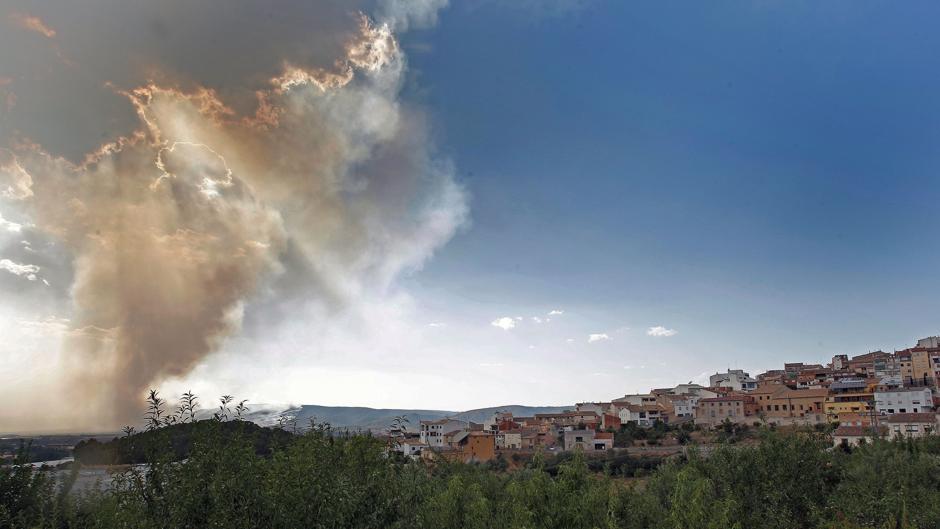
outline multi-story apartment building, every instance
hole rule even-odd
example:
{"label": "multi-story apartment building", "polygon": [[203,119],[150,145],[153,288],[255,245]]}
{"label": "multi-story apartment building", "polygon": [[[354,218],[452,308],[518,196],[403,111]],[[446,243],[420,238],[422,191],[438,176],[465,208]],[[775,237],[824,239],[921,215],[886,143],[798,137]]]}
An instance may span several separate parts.
{"label": "multi-story apartment building", "polygon": [[559,427],[577,428],[595,428],[601,424],[601,419],[599,415],[592,411],[568,411],[560,413],[555,413],[535,414],[535,419],[544,423]]}
{"label": "multi-story apartment building", "polygon": [[884,377],[899,374],[899,367],[897,364],[895,355],[881,351],[876,351],[856,356],[848,360],[845,369],[858,375],[864,377]]}
{"label": "multi-story apartment building", "polygon": [[824,405],[829,392],[826,388],[804,389],[795,390],[783,385],[767,385],[748,394],[754,398],[757,409],[757,415],[767,422],[783,424],[804,423],[809,423],[813,424],[826,422],[826,417]]}
{"label": "multi-story apartment building", "polygon": [[510,430],[500,431],[495,433],[495,448],[501,450],[517,450],[522,448],[522,429],[517,429],[515,430]]}
{"label": "multi-story apartment building", "polygon": [[838,354],[833,356],[829,367],[834,370],[840,370],[847,369],[849,360],[848,355],[844,354]]}
{"label": "multi-story apartment building", "polygon": [[874,409],[874,397],[873,393],[867,392],[845,393],[832,394],[825,398],[824,408],[827,418],[830,422],[836,422],[840,420],[840,415],[847,413],[852,414],[870,414]]}
{"label": "multi-story apartment building", "polygon": [[564,432],[564,450],[571,450],[579,449],[585,451],[601,451],[610,450],[613,446],[613,434],[605,432],[596,432],[592,430],[573,430]]}
{"label": "multi-story apartment building", "polygon": [[420,442],[432,448],[441,448],[447,445],[447,436],[459,431],[469,430],[469,425],[467,422],[447,418],[436,420],[426,420],[420,421]]}
{"label": "multi-story apartment building", "polygon": [[[702,397],[691,394],[684,394],[680,395],[667,395],[660,398],[660,405],[666,408],[672,408],[671,417],[681,420],[686,420],[694,417],[694,410],[698,402]],[[718,396],[713,394],[712,397]]]}
{"label": "multi-story apartment building", "polygon": [[940,344],[940,337],[935,336],[918,340],[916,347],[896,352],[895,357],[898,364],[901,377],[905,385],[913,387],[924,386],[937,386],[940,379]]}
{"label": "multi-story apartment building", "polygon": [[755,402],[754,398],[749,395],[731,395],[720,397],[701,399],[696,407],[694,421],[696,425],[701,425],[705,427],[714,427],[727,420],[733,423],[743,424],[754,420]]}
{"label": "multi-story apartment building", "polygon": [[651,426],[658,420],[668,423],[668,410],[659,404],[637,406],[630,404],[626,404],[619,408],[618,414],[621,424],[625,424],[631,422],[641,426]]}
{"label": "multi-story apartment building", "polygon": [[922,348],[932,349],[936,349],[940,348],[940,336],[931,336],[933,337],[924,338],[917,341],[917,347]]}
{"label": "multi-story apartment building", "polygon": [[876,411],[882,415],[928,412],[934,409],[932,392],[930,388],[897,388],[884,391],[876,391],[874,395],[874,402]]}
{"label": "multi-story apartment building", "polygon": [[888,417],[885,421],[888,428],[889,435],[892,439],[908,437],[918,438],[931,434],[938,430],[937,415],[933,413],[898,413]]}

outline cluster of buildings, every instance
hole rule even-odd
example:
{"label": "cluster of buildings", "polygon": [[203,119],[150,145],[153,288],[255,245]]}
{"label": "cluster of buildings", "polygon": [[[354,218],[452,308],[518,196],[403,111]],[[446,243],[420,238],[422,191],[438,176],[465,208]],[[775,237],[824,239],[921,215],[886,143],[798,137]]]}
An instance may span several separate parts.
{"label": "cluster of buildings", "polygon": [[827,364],[785,363],[783,369],[766,371],[755,376],[737,369],[711,375],[708,387],[691,383],[653,390],[645,394],[631,394],[605,402],[583,402],[568,411],[515,418],[511,413],[497,413],[482,424],[451,419],[421,421],[419,433],[398,432],[400,450],[408,455],[426,457],[433,454],[465,461],[488,461],[501,452],[532,451],[536,449],[602,451],[613,448],[614,432],[631,423],[638,427],[650,427],[658,421],[669,424],[688,423],[707,429],[729,424],[750,424],[801,425],[836,424],[832,439],[836,445],[856,445],[874,437],[918,437],[937,431],[940,400],[940,336],[918,340],[916,347],[890,353],[877,351],[857,356],[837,355]]}

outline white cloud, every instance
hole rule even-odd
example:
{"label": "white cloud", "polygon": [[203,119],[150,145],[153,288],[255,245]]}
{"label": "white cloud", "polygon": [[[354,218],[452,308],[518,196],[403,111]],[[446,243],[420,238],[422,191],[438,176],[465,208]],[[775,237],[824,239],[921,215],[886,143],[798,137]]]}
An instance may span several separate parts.
{"label": "white cloud", "polygon": [[537,316],[533,316],[531,319],[533,322],[539,324],[549,321],[546,317],[546,319],[541,318]]}
{"label": "white cloud", "polygon": [[38,279],[36,275],[40,269],[38,266],[29,264],[22,264],[16,263],[8,259],[2,259],[0,262],[0,270],[4,270],[10,273],[18,276],[25,277],[30,281],[34,281]]}
{"label": "white cloud", "polygon": [[436,328],[444,327],[445,325],[444,323],[438,322],[433,322],[428,324],[429,327]]}
{"label": "white cloud", "polygon": [[675,336],[678,332],[678,331],[661,326],[650,327],[647,331],[647,336],[658,337],[668,337]]}
{"label": "white cloud", "polygon": [[597,333],[595,334],[590,334],[588,337],[588,343],[594,343],[594,342],[610,340],[609,334],[603,333]]}
{"label": "white cloud", "polygon": [[17,233],[21,232],[24,225],[7,220],[0,213],[0,230],[5,230],[9,232]]}
{"label": "white cloud", "polygon": [[70,320],[63,318],[59,318],[55,316],[50,316],[39,320],[17,319],[16,321],[20,328],[26,332],[38,335],[42,335],[48,333],[64,334],[69,330]]}
{"label": "white cloud", "polygon": [[565,340],[567,341],[565,342],[570,343],[574,343],[575,340],[573,338],[569,338]]}
{"label": "white cloud", "polygon": [[501,317],[491,322],[492,326],[500,328],[507,331],[515,328],[516,324],[516,320],[511,317]]}
{"label": "white cloud", "polygon": [[551,310],[548,314],[549,316],[553,316],[560,315],[564,314],[564,311],[559,309],[553,309],[555,310]]}

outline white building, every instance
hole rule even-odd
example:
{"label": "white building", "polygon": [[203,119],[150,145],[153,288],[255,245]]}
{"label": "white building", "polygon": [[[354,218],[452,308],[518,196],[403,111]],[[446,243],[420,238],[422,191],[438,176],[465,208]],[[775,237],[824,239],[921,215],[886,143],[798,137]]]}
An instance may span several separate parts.
{"label": "white building", "polygon": [[712,398],[710,397],[702,397],[690,394],[688,395],[683,395],[681,399],[672,400],[674,416],[678,418],[693,418],[695,409],[698,403],[701,398]]}
{"label": "white building", "polygon": [[673,395],[691,395],[700,398],[713,398],[718,396],[718,393],[710,390],[698,384],[687,383],[689,384],[678,384],[671,392]]}
{"label": "white building", "polygon": [[933,413],[899,413],[889,416],[885,421],[887,424],[890,437],[893,439],[909,437],[913,438],[922,437],[934,433],[937,429],[937,415]]}
{"label": "white building", "polygon": [[635,406],[652,405],[657,404],[657,397],[651,394],[628,394],[623,397],[613,400],[612,403],[621,405],[626,404]]}
{"label": "white building", "polygon": [[884,391],[875,392],[875,408],[877,412],[883,415],[891,415],[897,413],[918,413],[931,411],[934,409],[932,392],[930,388],[897,388]]}
{"label": "white building", "polygon": [[918,340],[917,347],[921,348],[925,348],[932,349],[940,348],[940,336],[934,336]]}
{"label": "white building", "polygon": [[733,370],[729,369],[726,373],[717,373],[709,377],[710,387],[718,387],[729,388],[735,391],[749,391],[757,388],[757,380],[753,378],[747,373],[742,370],[738,369]]}
{"label": "white building", "polygon": [[420,457],[422,450],[428,448],[427,445],[420,442],[415,438],[400,442],[395,449],[406,456],[415,457]]}
{"label": "white building", "polygon": [[883,427],[878,428],[869,426],[839,426],[832,434],[833,443],[835,447],[855,447],[865,443],[871,442],[878,438],[883,438],[887,433],[887,429]]}
{"label": "white building", "polygon": [[632,422],[645,427],[652,426],[655,421],[665,419],[662,406],[656,405],[648,405],[640,406],[628,404],[619,408],[618,415],[622,424],[626,424]]}
{"label": "white building", "polygon": [[585,451],[601,451],[610,450],[613,446],[613,434],[605,432],[596,432],[592,430],[573,430],[564,432],[564,449],[568,451],[578,449]]}
{"label": "white building", "polygon": [[503,449],[510,450],[515,449],[517,450],[522,448],[522,430],[513,430],[511,431],[500,431],[495,434],[495,445],[497,449]]}
{"label": "white building", "polygon": [[444,437],[455,432],[469,429],[468,423],[452,419],[444,419],[425,421],[420,421],[420,443],[433,448],[441,448],[448,445]]}

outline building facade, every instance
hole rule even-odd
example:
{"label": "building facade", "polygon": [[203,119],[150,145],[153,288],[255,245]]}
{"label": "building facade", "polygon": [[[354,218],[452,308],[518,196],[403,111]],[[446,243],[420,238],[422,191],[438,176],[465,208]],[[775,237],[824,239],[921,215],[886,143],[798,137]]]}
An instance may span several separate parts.
{"label": "building facade", "polygon": [[931,388],[923,387],[918,388],[896,388],[884,391],[876,391],[874,395],[875,408],[878,414],[884,415],[927,412],[933,410],[933,394]]}
{"label": "building facade", "polygon": [[754,420],[754,399],[749,396],[728,396],[700,399],[696,408],[694,420],[695,424],[710,428],[719,425],[727,420],[733,423],[743,424]]}

